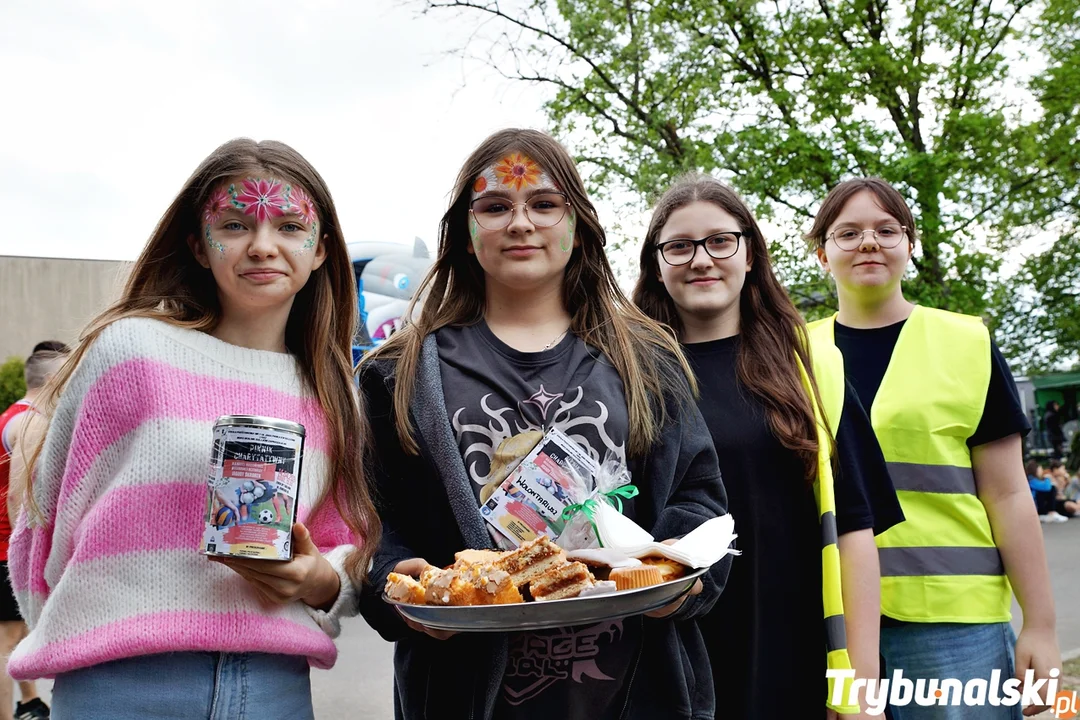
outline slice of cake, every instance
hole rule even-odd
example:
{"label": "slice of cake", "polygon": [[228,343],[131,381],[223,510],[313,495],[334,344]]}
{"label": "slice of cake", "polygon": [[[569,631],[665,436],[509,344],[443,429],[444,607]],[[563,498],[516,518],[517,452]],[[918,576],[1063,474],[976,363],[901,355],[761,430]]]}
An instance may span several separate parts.
{"label": "slice of cake", "polygon": [[530,593],[536,601],[558,600],[576,597],[585,589],[593,586],[595,580],[586,566],[579,562],[572,562],[552,567],[542,574],[532,579],[530,583]]}
{"label": "slice of cake", "polygon": [[488,565],[475,565],[460,569],[451,584],[450,605],[485,605],[523,603],[524,599],[520,592],[512,582],[509,574]]}
{"label": "slice of cake", "polygon": [[385,592],[388,598],[402,603],[424,605],[426,598],[426,589],[412,577],[395,573],[390,573],[387,578]]}
{"label": "slice of cake", "polygon": [[451,605],[451,588],[458,575],[457,571],[450,569],[446,570],[432,567],[428,567],[421,575],[420,583],[425,589],[425,596],[426,604],[433,605]]}
{"label": "slice of cake", "polygon": [[517,549],[506,554],[493,564],[495,568],[503,571],[509,574],[514,585],[520,588],[554,567],[567,564],[562,549],[549,540],[547,536],[542,535],[535,539],[527,542]]}
{"label": "slice of cake", "polygon": [[455,567],[462,567],[470,565],[478,565],[495,563],[507,554],[506,553],[493,550],[487,550],[467,549],[455,553]]}

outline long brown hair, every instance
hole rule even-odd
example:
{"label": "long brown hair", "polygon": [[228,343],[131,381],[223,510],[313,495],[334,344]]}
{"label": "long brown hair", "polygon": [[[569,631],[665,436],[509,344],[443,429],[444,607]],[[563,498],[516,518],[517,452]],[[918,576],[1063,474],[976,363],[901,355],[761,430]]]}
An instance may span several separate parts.
{"label": "long brown hair", "polygon": [[422,303],[418,319],[396,334],[365,359],[390,358],[397,362],[394,404],[397,431],[403,447],[412,454],[419,452],[407,411],[415,389],[416,374],[424,338],[442,327],[475,324],[483,319],[486,299],[484,273],[477,260],[469,254],[468,213],[472,184],[485,168],[509,152],[516,151],[526,154],[544,168],[566,194],[576,215],[575,237],[579,242],[566,266],[562,291],[564,305],[571,314],[571,331],[589,345],[601,351],[615,367],[624,384],[629,416],[629,454],[641,457],[655,441],[666,418],[664,398],[673,396],[689,403],[696,388],[691,369],[673,335],[637,309],[620,290],[604,251],[606,236],[571,157],[559,143],[544,132],[522,129],[505,129],[490,136],[468,157],[458,176],[450,205],[441,221],[438,258],[415,294],[407,316],[414,317],[415,304]]}
{"label": "long brown hair", "polygon": [[[329,495],[351,530],[365,540],[349,560],[349,573],[358,581],[363,578],[379,538],[380,527],[363,470],[361,451],[368,442],[368,427],[357,406],[352,377],[351,345],[358,315],[355,278],[332,197],[322,177],[298,152],[283,143],[242,138],[224,143],[198,166],[162,217],[133,268],[120,299],[90,322],[81,334],[79,344],[47,390],[44,409],[51,414],[56,399],[86,351],[107,326],[121,319],[136,317],[157,319],[176,326],[208,332],[216,326],[222,314],[212,273],[198,263],[187,243],[188,237],[202,237],[200,211],[211,194],[224,180],[241,175],[267,175],[304,187],[317,206],[326,259],[296,296],[286,325],[285,343],[300,365],[307,388],[320,400],[331,444],[331,483],[323,500]],[[40,443],[27,465],[30,478],[41,449]]]}
{"label": "long brown hair", "polygon": [[842,182],[833,188],[827,195],[814,219],[812,229],[803,236],[817,247],[825,246],[828,229],[835,221],[851,197],[860,192],[867,191],[873,194],[878,205],[907,229],[907,236],[910,243],[914,244],[918,238],[913,214],[907,202],[899,192],[885,180],[875,177],[859,177]]}
{"label": "long brown hair", "polygon": [[674,302],[661,280],[657,244],[661,232],[674,212],[694,202],[707,202],[719,207],[736,219],[746,243],[750,267],[740,294],[740,342],[736,365],[738,379],[764,406],[770,428],[782,445],[797,454],[803,464],[807,482],[812,483],[817,475],[818,442],[813,410],[800,378],[796,354],[810,376],[815,398],[819,394],[813,373],[806,325],[773,272],[766,241],[751,211],[730,187],[709,176],[692,173],[681,176],[662,196],[656,206],[641,248],[639,277],[632,298],[645,314],[672,327],[681,337],[684,327]]}

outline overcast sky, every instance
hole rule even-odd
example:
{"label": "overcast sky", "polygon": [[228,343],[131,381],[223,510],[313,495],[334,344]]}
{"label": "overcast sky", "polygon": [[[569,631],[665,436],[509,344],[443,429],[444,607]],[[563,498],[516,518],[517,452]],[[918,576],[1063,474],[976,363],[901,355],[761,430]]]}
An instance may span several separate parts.
{"label": "overcast sky", "polygon": [[191,0],[164,3],[129,0],[4,0],[0,5],[0,60],[5,82],[0,149],[0,193],[10,211],[7,232],[0,234],[0,254],[115,259],[135,259],[159,218],[196,165],[220,143],[236,136],[282,140],[300,151],[324,176],[336,201],[347,241],[380,240],[410,243],[418,235],[434,247],[437,225],[458,169],[471,150],[492,131],[509,126],[544,127],[538,91],[495,78],[490,71],[444,54],[465,40],[470,27],[446,14],[424,17],[392,0],[309,0],[247,4]]}

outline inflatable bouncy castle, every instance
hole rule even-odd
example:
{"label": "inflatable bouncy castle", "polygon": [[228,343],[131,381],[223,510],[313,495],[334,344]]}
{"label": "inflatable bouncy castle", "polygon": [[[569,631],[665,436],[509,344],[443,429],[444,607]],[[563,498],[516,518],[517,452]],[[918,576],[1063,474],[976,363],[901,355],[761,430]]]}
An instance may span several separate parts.
{"label": "inflatable bouncy castle", "polygon": [[373,241],[348,244],[357,284],[359,302],[360,324],[354,343],[354,360],[358,360],[363,353],[375,347],[387,338],[406,321],[405,315],[410,301],[425,276],[433,261],[423,240],[416,238],[412,248],[398,243]]}

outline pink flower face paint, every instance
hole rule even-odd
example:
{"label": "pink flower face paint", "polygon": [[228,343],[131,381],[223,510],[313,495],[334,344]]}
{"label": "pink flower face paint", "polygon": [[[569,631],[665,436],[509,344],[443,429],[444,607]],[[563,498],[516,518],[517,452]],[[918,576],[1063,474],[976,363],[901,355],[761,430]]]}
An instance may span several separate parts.
{"label": "pink flower face paint", "polygon": [[211,233],[211,227],[218,221],[225,210],[232,206],[229,194],[223,189],[218,188],[211,196],[203,209],[203,222],[205,230],[205,235],[208,245],[223,255],[226,248],[220,243],[214,240]]}
{"label": "pink flower face paint", "polygon": [[286,186],[285,195],[291,211],[297,215],[305,224],[310,224],[312,229],[310,234],[301,248],[294,251],[294,254],[300,254],[315,247],[317,236],[317,211],[313,200],[299,187]]}
{"label": "pink flower face paint", "polygon": [[237,193],[234,185],[230,185],[229,192],[236,207],[243,209],[246,215],[254,215],[257,222],[266,222],[272,217],[281,217],[288,206],[288,202],[282,194],[282,183],[276,180],[254,179],[243,180],[241,191]]}
{"label": "pink flower face paint", "polygon": [[318,213],[314,202],[302,189],[275,179],[249,178],[241,182],[239,190],[235,184],[215,190],[204,205],[202,219],[208,245],[223,255],[226,250],[225,246],[213,238],[212,226],[219,221],[226,210],[235,209],[255,218],[256,223],[266,222],[289,214],[294,215],[304,223],[311,225],[311,231],[301,248],[294,250],[293,254],[301,254],[315,247],[318,235]]}

